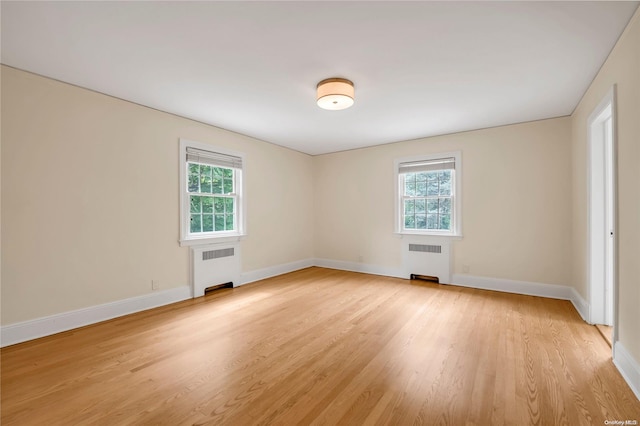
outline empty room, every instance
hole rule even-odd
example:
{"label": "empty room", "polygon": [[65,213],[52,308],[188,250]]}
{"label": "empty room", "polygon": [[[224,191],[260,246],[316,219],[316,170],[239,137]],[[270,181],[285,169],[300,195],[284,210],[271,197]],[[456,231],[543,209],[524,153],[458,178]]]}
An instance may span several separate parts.
{"label": "empty room", "polygon": [[0,421],[3,425],[594,425],[638,425],[640,416],[640,2],[214,1],[77,2],[1,1],[1,142]]}

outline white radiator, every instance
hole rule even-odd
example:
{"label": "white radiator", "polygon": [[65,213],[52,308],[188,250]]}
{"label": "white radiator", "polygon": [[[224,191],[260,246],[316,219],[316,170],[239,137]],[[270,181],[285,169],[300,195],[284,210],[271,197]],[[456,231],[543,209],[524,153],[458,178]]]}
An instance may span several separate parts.
{"label": "white radiator", "polygon": [[403,243],[403,261],[405,273],[408,279],[412,274],[433,277],[437,277],[440,283],[450,283],[451,271],[451,263],[450,242],[446,238],[412,237],[405,237]]}
{"label": "white radiator", "polygon": [[191,247],[191,280],[193,292],[193,298],[203,296],[207,288],[232,282],[234,287],[239,285],[241,269],[240,259],[239,244],[216,244],[196,247]]}

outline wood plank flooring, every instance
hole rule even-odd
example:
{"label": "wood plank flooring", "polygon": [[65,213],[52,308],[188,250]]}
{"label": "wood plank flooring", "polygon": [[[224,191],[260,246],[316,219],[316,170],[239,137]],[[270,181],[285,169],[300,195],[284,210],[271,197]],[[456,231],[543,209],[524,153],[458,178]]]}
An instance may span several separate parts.
{"label": "wood plank flooring", "polygon": [[640,420],[640,404],[611,362],[610,349],[595,328],[583,322],[569,302],[434,284],[414,284],[405,280],[317,268],[311,268],[234,289],[222,290],[214,294],[6,348],[1,351],[1,425],[351,425],[378,424],[401,425],[525,425],[603,425],[605,420]]}
{"label": "wood plank flooring", "polygon": [[612,347],[613,333],[613,327],[611,326],[596,324],[595,326],[603,337],[610,347]]}

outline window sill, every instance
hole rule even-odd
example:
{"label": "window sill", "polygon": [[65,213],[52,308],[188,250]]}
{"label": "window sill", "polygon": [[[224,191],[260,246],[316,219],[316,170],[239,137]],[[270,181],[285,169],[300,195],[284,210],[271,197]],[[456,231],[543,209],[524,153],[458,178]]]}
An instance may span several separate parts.
{"label": "window sill", "polygon": [[198,238],[193,238],[179,241],[179,245],[182,247],[189,246],[205,245],[214,244],[220,244],[232,242],[236,242],[242,240],[247,234],[230,234],[232,235],[227,235],[212,237],[210,236]]}
{"label": "window sill", "polygon": [[429,232],[421,232],[401,231],[397,231],[393,233],[401,238],[405,236],[420,237],[439,237],[448,238],[456,240],[462,240],[463,238],[462,234],[447,233]]}

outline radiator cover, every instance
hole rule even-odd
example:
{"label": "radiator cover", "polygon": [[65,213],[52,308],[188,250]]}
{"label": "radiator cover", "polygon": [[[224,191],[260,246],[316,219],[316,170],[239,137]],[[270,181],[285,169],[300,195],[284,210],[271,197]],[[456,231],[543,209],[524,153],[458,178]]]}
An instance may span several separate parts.
{"label": "radiator cover", "polygon": [[403,239],[403,267],[406,277],[409,278],[412,274],[419,275],[438,277],[440,283],[450,283],[451,273],[451,259],[450,242],[448,238],[429,237],[405,236]]}
{"label": "radiator cover", "polygon": [[234,287],[239,285],[241,269],[240,254],[240,247],[238,243],[232,244],[216,244],[200,246],[191,248],[191,281],[193,292],[193,297],[199,297],[204,295],[206,288],[230,282],[232,282]]}

